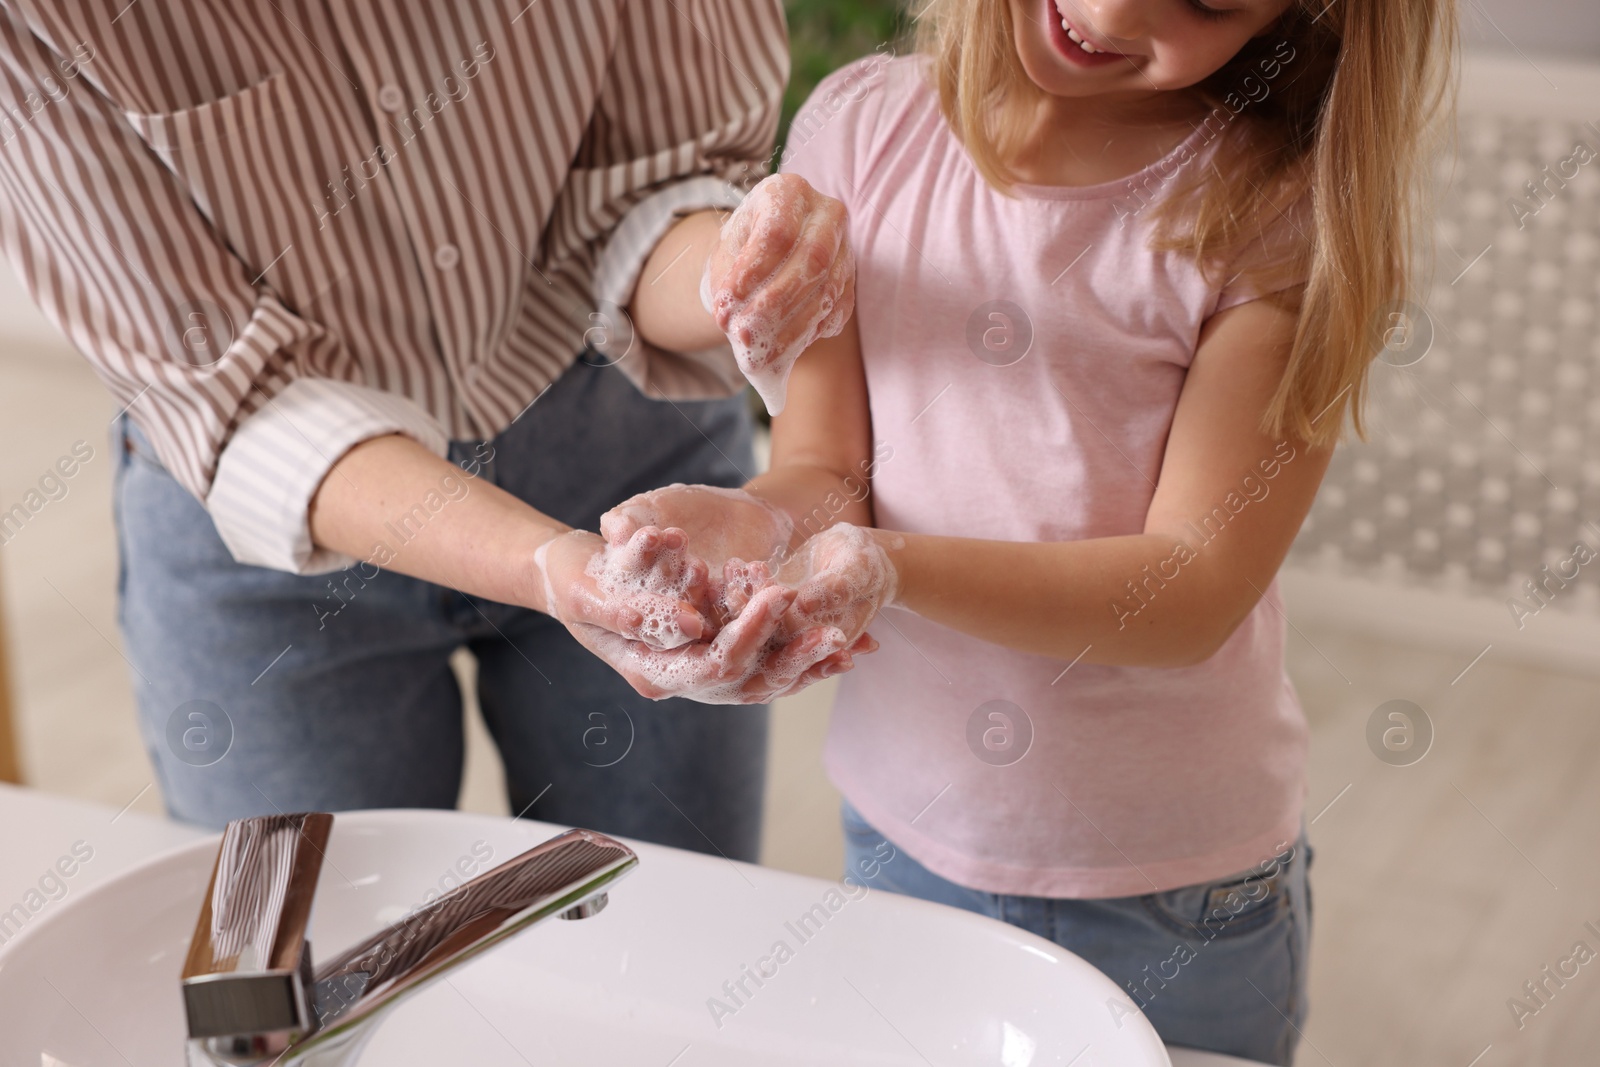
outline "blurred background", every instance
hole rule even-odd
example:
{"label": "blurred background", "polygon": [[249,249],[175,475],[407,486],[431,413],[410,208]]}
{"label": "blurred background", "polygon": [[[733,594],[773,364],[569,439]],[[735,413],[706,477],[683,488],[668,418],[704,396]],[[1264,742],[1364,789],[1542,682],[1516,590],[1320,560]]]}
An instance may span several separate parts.
{"label": "blurred background", "polygon": [[[1600,917],[1600,561],[1565,582],[1546,581],[1584,544],[1600,552],[1600,351],[1594,313],[1600,298],[1600,165],[1586,167],[1519,227],[1512,202],[1527,202],[1524,184],[1586,145],[1600,151],[1600,6],[1592,0],[1465,0],[1461,110],[1455,148],[1438,161],[1433,261],[1374,374],[1370,440],[1342,448],[1281,578],[1291,626],[1289,668],[1313,727],[1310,820],[1316,909],[1309,1024],[1299,1063],[1475,1066],[1600,1063],[1600,966],[1587,966],[1518,1027],[1507,1002],[1581,941],[1600,951],[1584,924]],[[79,441],[94,451],[66,493],[0,547],[0,682],[10,695],[21,770],[30,786],[152,813],[162,810],[138,736],[115,616],[116,548],[110,512],[111,457],[105,438],[116,407],[83,362],[28,304],[7,270],[0,278],[0,495],[7,507]],[[819,752],[832,692],[823,684],[775,709],[765,862],[796,871],[835,878],[841,858],[836,795],[821,774]],[[795,65],[787,116],[826,72],[903,34],[908,19],[892,0],[789,0]],[[505,813],[497,760],[473,711],[464,808]],[[1395,713],[1405,716],[1400,745],[1380,740]]]}

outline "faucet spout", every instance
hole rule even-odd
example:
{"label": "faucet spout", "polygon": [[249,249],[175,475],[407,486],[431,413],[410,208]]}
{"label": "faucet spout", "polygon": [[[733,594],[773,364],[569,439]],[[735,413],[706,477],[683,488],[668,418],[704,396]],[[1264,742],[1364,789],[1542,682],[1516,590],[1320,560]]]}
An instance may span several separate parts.
{"label": "faucet spout", "polygon": [[638,864],[636,853],[619,842],[586,829],[565,832],[468,881],[313,970],[308,932],[312,899],[334,817],[320,812],[238,820],[227,827],[184,968],[183,991],[189,1029],[188,1061],[191,1067],[342,1067],[353,1064],[388,1008],[495,944],[552,917],[587,918],[605,907],[609,887]]}

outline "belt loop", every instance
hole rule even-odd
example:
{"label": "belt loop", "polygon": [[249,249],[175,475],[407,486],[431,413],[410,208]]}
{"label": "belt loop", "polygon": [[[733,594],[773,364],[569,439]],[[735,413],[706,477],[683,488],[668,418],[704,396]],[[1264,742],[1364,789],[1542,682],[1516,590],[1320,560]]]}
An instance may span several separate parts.
{"label": "belt loop", "polygon": [[133,436],[134,432],[130,416],[124,410],[112,421],[109,434],[113,452],[121,463],[131,459],[139,450]]}
{"label": "belt loop", "polygon": [[482,460],[484,468],[484,476],[490,484],[500,486],[498,474],[498,448],[496,444],[497,438],[485,438],[479,445],[480,450],[486,450],[487,454]]}

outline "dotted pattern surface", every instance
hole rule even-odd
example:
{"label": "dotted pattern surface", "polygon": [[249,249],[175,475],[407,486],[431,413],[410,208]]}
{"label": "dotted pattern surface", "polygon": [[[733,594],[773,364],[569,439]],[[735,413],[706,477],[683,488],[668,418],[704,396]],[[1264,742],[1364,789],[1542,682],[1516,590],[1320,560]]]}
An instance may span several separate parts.
{"label": "dotted pattern surface", "polygon": [[[1600,616],[1600,557],[1584,565],[1579,544],[1600,555],[1600,270],[1600,128],[1577,121],[1463,113],[1454,167],[1442,160],[1436,169],[1433,277],[1417,289],[1426,298],[1374,325],[1375,350],[1383,346],[1371,378],[1369,442],[1351,439],[1337,450],[1322,490],[1289,556],[1303,567],[1499,599],[1517,598],[1533,609],[1543,603]],[[1529,581],[1539,583],[1540,599],[1530,597]]]}

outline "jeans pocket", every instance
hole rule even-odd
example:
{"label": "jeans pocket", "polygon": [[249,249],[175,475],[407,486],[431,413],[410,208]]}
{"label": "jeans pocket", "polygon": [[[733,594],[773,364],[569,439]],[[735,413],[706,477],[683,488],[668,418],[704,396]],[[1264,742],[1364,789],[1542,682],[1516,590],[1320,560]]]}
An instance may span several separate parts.
{"label": "jeans pocket", "polygon": [[870,849],[885,838],[846,800],[842,799],[840,807],[841,824],[844,834],[849,841],[863,845]]}
{"label": "jeans pocket", "polygon": [[895,890],[899,888],[897,880],[890,877],[888,873],[898,855],[898,850],[883,834],[866,821],[846,799],[841,804],[841,823],[844,835],[846,877],[853,876],[874,888]]}
{"label": "jeans pocket", "polygon": [[1257,931],[1288,915],[1290,903],[1288,890],[1289,860],[1280,857],[1258,868],[1218,880],[1145,896],[1143,900],[1152,914],[1177,933],[1209,941],[1241,936]]}
{"label": "jeans pocket", "polygon": [[170,478],[170,473],[158,457],[151,442],[130,421],[125,426],[122,438],[123,455],[128,463],[137,464],[146,469],[151,469]]}

